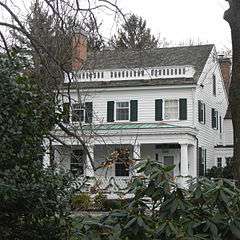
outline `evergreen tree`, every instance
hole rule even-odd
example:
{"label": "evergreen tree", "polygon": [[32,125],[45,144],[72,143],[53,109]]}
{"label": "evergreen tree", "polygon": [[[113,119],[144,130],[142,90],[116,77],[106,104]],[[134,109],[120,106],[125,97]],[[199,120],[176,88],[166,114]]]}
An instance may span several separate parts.
{"label": "evergreen tree", "polygon": [[94,18],[90,16],[89,20],[85,23],[85,26],[87,38],[87,45],[88,51],[99,51],[103,49],[105,44],[103,39],[101,35],[99,33],[99,29],[101,25],[102,24],[98,24]]}
{"label": "evergreen tree", "polygon": [[28,21],[31,37],[35,43],[35,48],[32,48],[32,56],[34,64],[34,78],[41,87],[48,91],[54,90],[63,80],[63,69],[69,70],[71,63],[71,35],[61,27],[60,21],[43,8],[42,4],[37,1],[32,5],[32,14],[29,16]]}
{"label": "evergreen tree", "polygon": [[146,21],[141,17],[139,17],[134,14],[132,14],[127,20],[121,27],[118,31],[117,35],[114,35],[112,39],[110,41],[110,46],[114,47],[116,49],[135,49],[137,50],[154,48],[158,46],[158,39],[155,38],[151,33],[151,32],[150,28],[147,28]]}

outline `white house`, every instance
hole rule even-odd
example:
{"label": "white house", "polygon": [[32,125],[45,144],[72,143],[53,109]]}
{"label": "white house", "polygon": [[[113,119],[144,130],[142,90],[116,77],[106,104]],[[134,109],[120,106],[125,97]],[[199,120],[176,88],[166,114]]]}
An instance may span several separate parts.
{"label": "white house", "polygon": [[[70,112],[64,120],[64,126],[72,130],[84,139],[89,149],[90,154],[96,166],[111,159],[113,151],[119,153],[120,148],[130,152],[119,156],[135,160],[146,159],[153,159],[162,163],[176,165],[172,176],[195,176],[203,175],[207,168],[217,164],[216,156],[221,152],[217,147],[225,144],[228,126],[223,124],[228,105],[227,93],[224,84],[216,51],[214,45],[195,46],[164,48],[138,51],[126,50],[119,51],[113,50],[108,50],[90,54],[76,72],[73,80],[66,79],[64,87],[63,107],[67,114],[70,105]],[[118,181],[127,179],[132,176],[131,166],[127,166],[124,161],[114,161],[107,170],[102,167],[94,173],[89,162],[90,158],[83,149],[79,141],[67,135],[58,128],[54,132],[63,143],[55,141],[55,159],[60,165],[76,173],[89,176],[104,177]]]}
{"label": "white house", "polygon": [[[215,156],[215,160],[216,164],[214,165],[221,167],[226,165],[232,159],[233,155],[233,144],[234,146],[233,139],[233,127],[231,114],[230,109],[228,109],[224,118],[223,131],[224,132],[223,137],[223,141],[215,147],[215,151],[216,155]],[[229,89],[231,81],[231,61],[229,58],[225,58],[221,55],[219,59],[221,69],[227,92],[229,91]]]}

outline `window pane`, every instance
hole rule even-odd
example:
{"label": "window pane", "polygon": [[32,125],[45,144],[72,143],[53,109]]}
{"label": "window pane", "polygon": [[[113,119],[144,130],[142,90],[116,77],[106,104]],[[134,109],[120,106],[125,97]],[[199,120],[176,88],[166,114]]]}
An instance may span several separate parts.
{"label": "window pane", "polygon": [[129,102],[117,102],[116,105],[116,120],[129,120]]}
{"label": "window pane", "polygon": [[222,167],[222,158],[217,158],[217,167]]}
{"label": "window pane", "polygon": [[75,150],[73,150],[71,155],[70,170],[73,174],[77,174],[82,175],[84,173],[83,156],[83,150],[77,149]]}
{"label": "window pane", "polygon": [[116,114],[116,119],[119,120],[129,120],[129,109],[117,109]]}
{"label": "window pane", "polygon": [[72,117],[72,121],[75,122],[80,122],[78,121],[83,122],[84,120],[84,108],[82,104],[73,104]]}
{"label": "window pane", "polygon": [[74,122],[78,121],[83,122],[84,120],[84,110],[73,110],[72,115],[72,121],[76,121]]}
{"label": "window pane", "polygon": [[117,102],[117,108],[125,108],[123,107],[127,108],[126,107],[128,108],[129,106],[129,102]]}
{"label": "window pane", "polygon": [[166,120],[173,119],[178,119],[178,100],[166,100],[165,103],[165,113],[164,117]]}
{"label": "window pane", "polygon": [[129,166],[124,163],[125,162],[116,162],[115,165],[115,176],[129,176]]}

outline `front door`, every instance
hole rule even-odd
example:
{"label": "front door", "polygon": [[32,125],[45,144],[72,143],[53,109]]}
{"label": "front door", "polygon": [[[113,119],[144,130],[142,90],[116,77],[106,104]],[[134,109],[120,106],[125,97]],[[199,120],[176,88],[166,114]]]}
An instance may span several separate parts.
{"label": "front door", "polygon": [[[163,156],[163,161],[164,165],[173,166],[174,164],[174,156],[168,155],[170,156]],[[174,176],[174,171],[172,170],[170,174],[172,176]]]}

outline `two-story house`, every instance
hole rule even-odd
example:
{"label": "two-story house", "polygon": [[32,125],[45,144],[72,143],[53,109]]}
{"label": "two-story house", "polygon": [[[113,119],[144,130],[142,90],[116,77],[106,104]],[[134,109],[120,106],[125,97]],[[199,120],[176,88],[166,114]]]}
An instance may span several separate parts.
{"label": "two-story house", "polygon": [[[107,50],[88,55],[83,64],[79,65],[79,69],[75,71],[75,76],[70,84],[66,78],[63,92],[65,96],[62,100],[64,109],[70,108],[69,114],[64,124],[75,131],[83,137],[90,151],[91,156],[97,166],[112,158],[114,153],[121,158],[128,158],[136,160],[151,159],[176,166],[173,172],[173,176],[194,176],[203,175],[206,170],[216,164],[215,158],[216,154],[216,146],[222,144],[224,131],[223,120],[227,110],[228,103],[227,96],[214,44],[182,47],[162,48],[138,51],[128,50]],[[100,168],[95,172],[90,168],[89,159],[78,140],[68,136],[57,128],[55,132],[61,140],[71,148],[65,146],[59,142],[55,142],[55,160],[62,166],[76,173],[99,177],[114,177],[119,180],[128,178],[135,172],[131,172],[131,166],[126,166],[126,162],[116,160],[107,168]],[[120,154],[118,149],[125,149],[128,154]]]}

